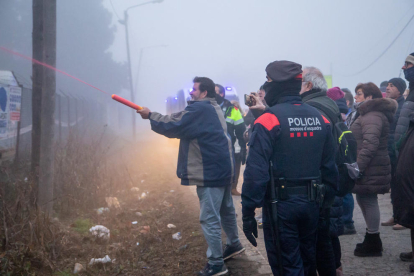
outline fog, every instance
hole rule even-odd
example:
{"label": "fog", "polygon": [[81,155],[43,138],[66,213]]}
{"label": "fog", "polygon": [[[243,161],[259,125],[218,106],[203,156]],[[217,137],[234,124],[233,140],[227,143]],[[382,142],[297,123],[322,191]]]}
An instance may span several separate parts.
{"label": "fog", "polygon": [[[129,10],[130,20],[130,43],[132,51],[133,77],[137,77],[137,67],[140,48],[163,44],[169,47],[148,48],[144,50],[137,92],[140,103],[156,110],[163,110],[163,101],[166,96],[190,85],[194,76],[208,76],[218,83],[236,87],[239,95],[257,90],[265,80],[265,66],[271,61],[285,59],[294,61],[306,66],[317,66],[326,75],[333,74],[333,86],[347,87],[353,90],[358,83],[372,81],[378,85],[384,80],[399,76],[406,55],[414,51],[414,21],[409,25],[392,46],[378,61],[365,71],[355,75],[375,60],[389,45],[414,14],[413,2],[408,0],[394,1],[286,1],[206,0],[202,1],[186,0],[174,1],[166,0],[159,4],[150,4]],[[122,61],[126,60],[124,27],[117,22],[117,18],[113,15],[113,23],[117,28],[114,44],[110,48],[115,60]],[[106,8],[122,17],[125,9],[139,2],[135,0],[113,0],[113,9],[109,1],[103,2]]]}
{"label": "fog", "polygon": [[[129,31],[134,89],[137,104],[148,106],[151,110],[165,112],[165,98],[175,94],[179,89],[191,87],[193,76],[206,76],[223,85],[233,85],[240,95],[257,90],[265,80],[265,67],[271,61],[284,59],[291,60],[306,66],[317,66],[326,75],[333,75],[333,86],[348,87],[352,92],[358,83],[371,81],[377,84],[385,80],[399,76],[406,55],[414,51],[414,19],[400,35],[399,34],[414,13],[413,2],[409,0],[389,1],[314,1],[300,0],[296,1],[196,0],[165,0],[161,3],[152,3],[129,10]],[[125,36],[125,27],[117,21],[123,19],[125,9],[144,2],[135,0],[70,1],[58,0],[57,66],[66,71],[110,93],[116,93],[130,99],[128,78]],[[11,1],[3,0],[0,4],[1,26],[0,45],[7,47],[31,56],[31,0]],[[5,53],[0,53],[0,69],[14,71],[30,82],[31,66],[29,62],[10,57]],[[65,76],[58,76],[58,88],[92,98],[102,97],[99,92],[69,79]],[[361,72],[382,54],[395,38],[398,38],[379,60]],[[140,126],[148,129],[148,124],[137,117]],[[141,49],[143,54],[139,61]]]}

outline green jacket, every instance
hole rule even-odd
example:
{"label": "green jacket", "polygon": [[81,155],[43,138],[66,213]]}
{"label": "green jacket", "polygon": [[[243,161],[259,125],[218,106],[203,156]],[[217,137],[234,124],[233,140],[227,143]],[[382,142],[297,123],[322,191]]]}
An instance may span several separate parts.
{"label": "green jacket", "polygon": [[[327,108],[332,112],[335,114],[339,114],[340,113],[339,109],[337,105],[333,100],[328,97],[326,91],[323,91],[314,89],[306,92],[301,95],[302,99],[302,101],[306,103],[311,104],[310,102],[317,102]],[[337,122],[332,122],[330,118],[323,112],[324,111],[317,108],[322,115],[330,121],[331,127],[334,125],[331,123],[335,123]]]}

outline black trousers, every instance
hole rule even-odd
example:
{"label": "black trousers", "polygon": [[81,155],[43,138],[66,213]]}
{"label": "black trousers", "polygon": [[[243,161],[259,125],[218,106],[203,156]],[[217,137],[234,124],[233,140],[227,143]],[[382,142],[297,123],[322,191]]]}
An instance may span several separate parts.
{"label": "black trousers", "polygon": [[[289,199],[278,202],[278,223],[283,270],[284,276],[297,275],[309,275],[310,271],[316,271],[315,249],[319,212],[319,206],[314,202],[310,202],[306,196],[299,195],[289,196]],[[263,227],[265,244],[269,263],[272,269],[273,275],[279,275],[279,270],[278,268],[281,264],[277,257],[277,252],[275,244],[273,242],[273,235],[271,225],[271,217],[270,206],[266,205],[263,208]]]}
{"label": "black trousers", "polygon": [[239,177],[240,173],[241,165],[241,153],[235,153],[235,169],[234,180],[232,184],[232,189],[236,189],[237,187]]}
{"label": "black trousers", "polygon": [[[321,210],[318,224],[318,228],[316,250],[316,260],[318,275],[321,276],[336,276],[336,258],[329,229],[330,225],[330,219],[329,215],[330,211],[330,208],[326,208]],[[312,275],[317,275],[315,270],[309,274]]]}

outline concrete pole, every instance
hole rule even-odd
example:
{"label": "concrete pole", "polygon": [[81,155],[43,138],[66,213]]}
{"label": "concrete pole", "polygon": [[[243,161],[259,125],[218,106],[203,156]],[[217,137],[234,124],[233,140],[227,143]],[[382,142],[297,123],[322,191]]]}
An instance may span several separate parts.
{"label": "concrete pole", "polygon": [[[53,207],[54,181],[54,123],[56,79],[56,75],[55,71],[44,67],[43,76],[42,103],[41,126],[41,140],[39,180],[38,197],[38,205],[41,211],[45,212],[48,215],[52,215]],[[46,63],[54,67],[56,66],[56,0],[43,0],[44,36],[44,59]]]}

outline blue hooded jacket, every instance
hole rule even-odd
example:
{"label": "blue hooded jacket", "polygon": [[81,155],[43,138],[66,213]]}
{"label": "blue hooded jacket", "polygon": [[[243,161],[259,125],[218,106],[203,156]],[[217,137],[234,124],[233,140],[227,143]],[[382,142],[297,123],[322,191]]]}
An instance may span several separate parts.
{"label": "blue hooded jacket", "polygon": [[153,131],[170,138],[176,138],[180,139],[180,143],[177,170],[177,175],[181,180],[181,185],[193,185],[209,187],[219,187],[229,185],[232,181],[234,174],[234,156],[231,139],[227,132],[227,128],[223,113],[214,98],[205,98],[199,101],[190,101],[189,104],[183,111],[169,115],[164,115],[154,112],[150,114],[151,127]]}

